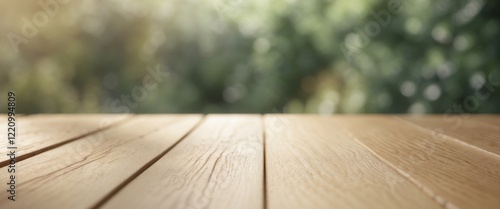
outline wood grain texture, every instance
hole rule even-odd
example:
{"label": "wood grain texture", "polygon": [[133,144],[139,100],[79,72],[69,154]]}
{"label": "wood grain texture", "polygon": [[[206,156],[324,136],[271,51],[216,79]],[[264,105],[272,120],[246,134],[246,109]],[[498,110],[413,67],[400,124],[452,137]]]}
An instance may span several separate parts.
{"label": "wood grain texture", "polygon": [[473,121],[476,121],[490,127],[494,127],[496,129],[500,128],[500,115],[491,115],[484,114],[480,115],[471,115],[471,117],[466,118],[469,119]]}
{"label": "wood grain texture", "polygon": [[258,209],[264,207],[263,168],[263,132],[260,116],[243,115],[237,116],[210,115],[198,128],[140,176],[134,180],[102,207],[107,209],[122,208],[134,208],[205,209],[233,208],[244,209]]}
{"label": "wood grain texture", "polygon": [[436,115],[432,116],[403,116],[402,118],[421,127],[437,133],[449,136],[454,140],[457,140],[478,148],[492,153],[500,157],[500,126],[492,125],[495,121],[493,117],[485,116],[478,116],[448,115]]}
{"label": "wood grain texture", "polygon": [[381,161],[367,149],[351,138],[332,123],[332,118],[316,116],[273,116],[267,115],[265,119],[266,129],[266,164],[268,209],[295,209],[366,208],[394,209],[407,208],[443,208],[437,203],[413,184]]}
{"label": "wood grain texture", "polygon": [[358,140],[397,170],[420,187],[428,194],[448,208],[467,208],[496,209],[500,208],[500,159],[483,151],[471,148],[472,147],[439,135],[435,135],[430,131],[420,129],[400,118],[392,116],[346,116],[333,119],[332,125],[341,128],[351,135],[354,139]]}
{"label": "wood grain texture", "polygon": [[[103,130],[120,121],[124,120],[129,116],[123,115],[40,115],[32,115],[20,118],[16,117],[17,135],[16,145],[18,148],[17,160],[19,161],[40,153],[58,146],[64,143],[83,136]],[[8,156],[4,155],[0,155],[0,167],[4,166],[8,164]],[[0,140],[0,147],[8,147],[8,140]],[[2,139],[7,135],[2,135]],[[1,132],[5,131],[3,128]]]}
{"label": "wood grain texture", "polygon": [[[64,208],[70,208],[75,209],[92,207],[122,184],[132,178],[153,160],[160,156],[186,134],[200,121],[201,116],[135,116],[124,123],[105,132],[100,136],[92,135],[61,146],[20,162],[17,165],[19,172],[16,173],[19,183],[17,187],[18,198],[16,202],[12,202],[4,198],[0,198],[0,208],[22,209],[29,208],[45,209]],[[0,182],[8,182],[8,175],[0,175]],[[1,196],[6,197],[7,193],[3,191]],[[76,120],[81,116],[74,116]]]}
{"label": "wood grain texture", "polygon": [[[210,115],[203,119],[201,115],[28,115],[18,117],[19,152],[24,159],[17,163],[17,202],[7,200],[6,183],[9,177],[4,165],[0,180],[5,186],[0,191],[0,208],[64,208],[121,208],[153,208],[184,209],[219,208],[293,209],[328,208],[395,208],[500,209],[500,158],[498,154],[500,135],[500,115],[429,115],[418,117],[413,116],[359,115],[320,116],[308,115],[268,115],[264,117],[257,115]],[[0,114],[0,127],[0,146],[6,146],[6,116]],[[5,165],[6,154],[2,154],[0,158]]]}

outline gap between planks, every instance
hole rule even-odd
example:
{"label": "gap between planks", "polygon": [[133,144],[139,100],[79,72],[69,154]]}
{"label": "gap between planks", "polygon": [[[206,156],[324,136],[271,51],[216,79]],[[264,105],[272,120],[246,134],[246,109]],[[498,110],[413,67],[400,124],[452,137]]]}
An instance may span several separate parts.
{"label": "gap between planks", "polygon": [[[479,150],[445,137],[437,139],[428,136],[429,132],[406,122],[402,126],[387,116],[344,117],[344,122],[338,124],[364,145],[380,159],[401,171],[400,174],[406,177],[434,199],[448,208],[470,208],[478,206],[482,208],[497,208],[500,202],[496,195],[500,194],[500,190],[496,185],[500,184],[499,179],[495,177],[500,171],[498,158]],[[388,129],[385,127],[397,127],[391,130],[392,135],[385,134]],[[355,131],[357,127],[365,127],[363,131]],[[420,144],[427,145],[432,145],[430,150]],[[417,153],[409,151],[409,149],[416,149]],[[407,140],[399,140],[404,137]]]}
{"label": "gap between planks", "polygon": [[424,193],[426,194],[438,204],[442,206],[443,208],[448,209],[459,209],[459,208],[455,206],[450,202],[444,198],[440,196],[425,185],[420,182],[414,178],[413,178],[408,174],[391,163],[386,159],[381,156],[365,144],[362,142],[356,137],[351,134],[348,133],[347,135],[359,144],[364,147],[382,162],[399,174],[404,178],[410,181],[411,182]]}
{"label": "gap between planks", "polygon": [[349,139],[342,127],[334,124],[343,122],[320,116],[302,116],[290,115],[277,118],[281,121],[285,121],[284,130],[272,130],[273,118],[266,116],[266,148],[268,156],[266,161],[268,178],[267,186],[268,190],[269,206],[274,209],[281,208],[293,208],[297,209],[314,208],[427,208],[439,209],[443,207],[423,192],[406,178],[381,161],[362,145]]}
{"label": "gap between planks", "polygon": [[261,122],[262,128],[262,136],[263,156],[263,201],[263,209],[267,209],[268,207],[268,197],[267,176],[267,167],[266,154],[267,156],[266,148],[265,143],[266,145],[266,126],[265,119],[264,115],[260,115]]}
{"label": "gap between planks", "polygon": [[[30,159],[20,162],[19,167],[25,167],[25,172],[20,173],[20,177],[26,180],[18,185],[18,192],[23,194],[23,200],[14,204],[0,199],[0,207],[23,208],[52,208],[56,207],[65,208],[73,207],[80,208],[89,208],[95,204],[138,170],[176,142],[201,119],[200,115],[192,115],[191,116],[147,117],[139,116],[123,125],[116,127],[112,135],[108,135],[105,139],[101,138],[85,137],[89,140],[78,140],[41,154],[35,159]],[[92,149],[76,150],[80,147],[84,147],[90,143],[94,145]],[[117,164],[115,160],[124,160],[125,164]],[[4,176],[0,176],[0,179],[6,180]],[[141,132],[134,132],[134,130],[141,130]],[[82,180],[88,182],[82,184]],[[147,121],[155,123],[148,124]],[[147,152],[138,151],[142,150]]]}
{"label": "gap between planks", "polygon": [[[83,138],[96,134],[101,133],[112,128],[120,125],[129,120],[134,116],[127,116],[122,118],[114,120],[109,124],[103,127],[99,127],[95,129],[88,132],[74,136],[70,136],[70,137],[59,142],[47,145],[40,148],[29,151],[23,154],[19,154],[16,158],[16,162],[20,162],[45,152],[61,146],[77,140]],[[9,165],[9,158],[4,160],[0,160],[0,168],[4,167]],[[24,118],[32,119],[36,117],[40,117],[44,115],[25,115],[21,118],[26,119]],[[18,135],[18,139],[24,133],[19,133],[16,129],[16,135]],[[22,150],[22,144],[17,148]],[[29,121],[32,126],[33,121]],[[21,124],[17,124],[18,127]],[[23,138],[19,139],[23,141]]]}
{"label": "gap between planks", "polygon": [[[210,115],[204,122],[174,148],[116,194],[108,201],[103,204],[101,208],[135,208],[139,207],[154,208],[182,208],[186,207],[205,208],[262,208],[265,204],[263,171],[264,167],[262,135],[262,115],[234,115],[230,116]],[[147,199],[136,195],[137,191],[148,194]]]}
{"label": "gap between planks", "polygon": [[[453,141],[465,147],[467,147],[484,153],[485,154],[490,155],[495,158],[499,158],[500,160],[500,155],[492,151],[491,151],[479,146],[463,140],[462,138],[458,138],[447,133],[450,131],[437,128],[440,130],[442,130],[442,132],[438,132],[415,122],[409,119],[400,117],[401,116],[392,116],[395,118],[418,129],[422,130],[426,132],[430,132],[433,135],[437,134],[441,134],[443,137],[451,141]],[[489,124],[485,123],[481,121],[474,121],[480,124],[482,124],[486,126],[492,126]]]}
{"label": "gap between planks", "polygon": [[101,200],[94,205],[96,206],[90,207],[94,209],[100,208],[104,204],[122,189],[140,175],[146,170],[159,160],[188,136],[202,124],[206,117],[204,114],[201,119],[183,136],[176,142],[174,144],[159,155],[143,166],[139,169],[131,176],[124,181]]}

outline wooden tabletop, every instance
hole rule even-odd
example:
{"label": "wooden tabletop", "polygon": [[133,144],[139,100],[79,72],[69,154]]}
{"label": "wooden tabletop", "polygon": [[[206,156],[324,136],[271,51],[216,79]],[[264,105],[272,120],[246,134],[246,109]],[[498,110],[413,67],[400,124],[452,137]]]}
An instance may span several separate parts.
{"label": "wooden tabletop", "polygon": [[[10,177],[6,171],[11,164],[9,155],[0,154],[0,181],[1,189],[0,208],[21,209],[89,208],[124,209],[128,208],[195,209],[218,208],[241,209],[293,209],[362,208],[399,209],[403,208],[448,209],[463,208],[480,209],[500,209],[500,116],[488,115],[443,115],[421,116],[393,115],[350,115],[328,116],[304,115],[271,115],[34,115],[17,117],[16,161],[16,202],[9,200],[8,184]],[[7,121],[5,114],[2,118],[1,150],[8,154],[6,134]]]}

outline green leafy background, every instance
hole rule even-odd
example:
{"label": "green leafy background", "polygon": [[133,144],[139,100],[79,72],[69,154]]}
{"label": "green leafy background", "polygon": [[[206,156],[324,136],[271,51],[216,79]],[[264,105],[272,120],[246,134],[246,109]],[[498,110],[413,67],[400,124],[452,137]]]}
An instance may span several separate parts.
{"label": "green leafy background", "polygon": [[[19,43],[17,53],[8,34],[23,35],[23,18],[33,22],[37,12],[44,11],[37,1],[29,2],[3,1],[0,5],[0,32],[3,37],[0,41],[0,92],[6,100],[8,91],[15,91],[17,96],[17,113],[92,113],[123,112],[144,113],[322,113],[500,113],[500,2],[491,0],[394,0],[388,1],[366,0],[313,0],[309,1],[287,0],[202,0],[134,1],[130,0],[82,1],[69,0],[66,4],[58,3],[54,15],[25,43]],[[122,95],[130,95],[135,87],[141,86],[149,68],[158,68],[171,73],[134,106],[127,106],[128,111],[120,111],[112,105],[114,101],[121,101]],[[366,42],[356,30],[377,23],[380,30]],[[390,20],[386,26],[380,25],[373,14],[390,14]],[[401,13],[390,13],[391,6],[400,5]]]}

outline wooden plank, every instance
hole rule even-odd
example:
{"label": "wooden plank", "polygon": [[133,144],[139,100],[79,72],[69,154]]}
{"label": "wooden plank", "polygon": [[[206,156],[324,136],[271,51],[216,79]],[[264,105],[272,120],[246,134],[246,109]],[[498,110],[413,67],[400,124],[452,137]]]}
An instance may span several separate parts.
{"label": "wooden plank", "polygon": [[[17,160],[20,161],[40,153],[51,149],[72,140],[107,129],[114,124],[126,119],[129,116],[123,115],[31,115],[31,116],[20,118],[17,117],[17,130],[16,145],[18,148]],[[8,156],[4,155],[0,155],[0,167],[7,165],[9,160]],[[2,134],[0,143],[0,147],[5,147],[9,146],[8,142],[5,138],[6,134]],[[2,129],[1,134],[6,131]]]}
{"label": "wooden plank", "polygon": [[[100,127],[112,124],[119,121],[124,120],[132,116],[127,114],[36,114],[22,117],[18,122],[18,126],[20,123],[23,127],[23,133],[26,134],[36,133],[42,131],[51,131],[49,130],[45,130],[49,127],[55,127],[62,128],[65,132],[77,129],[81,132],[87,133],[89,131],[86,129],[94,129],[94,127]],[[78,127],[82,125],[85,127]],[[70,127],[66,127],[67,124]],[[88,128],[85,126],[89,126]]]}
{"label": "wooden plank", "polygon": [[264,204],[263,183],[263,132],[260,116],[245,115],[231,116],[209,115],[202,125],[156,163],[128,185],[101,208],[132,208],[198,208],[213,209],[224,208],[253,209],[263,208]]}
{"label": "wooden plank", "polygon": [[492,126],[496,128],[500,127],[500,115],[492,115],[481,114],[477,115],[471,115],[471,117],[466,117],[465,115],[465,119],[468,119],[480,122],[487,124],[489,125],[487,126]]}
{"label": "wooden plank", "polygon": [[391,116],[345,116],[332,121],[331,126],[341,127],[353,137],[361,142],[388,163],[448,208],[469,208],[496,209],[500,208],[500,158],[477,149],[473,149],[470,145],[464,145],[448,138],[435,135],[430,131],[420,129],[399,118]]}
{"label": "wooden plank", "polygon": [[480,116],[470,116],[464,117],[459,115],[451,116],[445,116],[447,115],[439,116],[435,115],[433,116],[402,116],[401,118],[415,124],[416,125],[434,132],[437,134],[442,134],[451,137],[451,140],[456,140],[486,151],[496,155],[500,157],[500,126],[496,126],[480,121],[490,119]]}
{"label": "wooden plank", "polygon": [[266,131],[266,165],[268,204],[268,209],[294,209],[367,208],[394,209],[407,208],[443,208],[439,204],[428,196],[413,184],[381,161],[367,149],[332,124],[332,121],[340,121],[329,117],[311,116],[269,116],[265,116]]}
{"label": "wooden plank", "polygon": [[[191,116],[135,116],[124,123],[105,132],[103,137],[97,137],[89,136],[64,145],[18,163],[19,171],[16,178],[19,182],[16,189],[19,196],[15,203],[4,198],[0,198],[0,208],[22,209],[27,208],[49,209],[60,208],[88,208],[92,207],[123,184],[133,178],[163,154],[197,124],[202,116],[193,115]],[[0,175],[0,182],[8,182],[8,175]],[[1,197],[7,197],[6,190],[2,190]]]}

